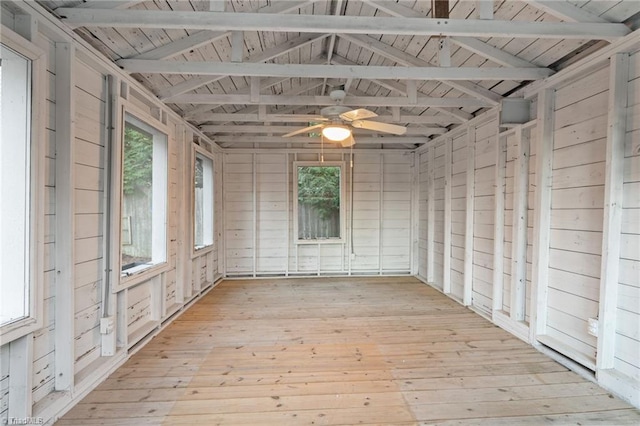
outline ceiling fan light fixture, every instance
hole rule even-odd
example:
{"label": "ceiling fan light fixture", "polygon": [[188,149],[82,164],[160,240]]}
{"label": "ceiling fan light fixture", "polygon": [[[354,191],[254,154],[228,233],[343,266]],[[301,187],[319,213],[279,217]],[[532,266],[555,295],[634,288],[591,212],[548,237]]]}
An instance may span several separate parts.
{"label": "ceiling fan light fixture", "polygon": [[342,141],[346,139],[351,136],[351,130],[346,126],[337,124],[334,124],[323,127],[322,132],[323,136],[329,140],[337,142],[338,141]]}

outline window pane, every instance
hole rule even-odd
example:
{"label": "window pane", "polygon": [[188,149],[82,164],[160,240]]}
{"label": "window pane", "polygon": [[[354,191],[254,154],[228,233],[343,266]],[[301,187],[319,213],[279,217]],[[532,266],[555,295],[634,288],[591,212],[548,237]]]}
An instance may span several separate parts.
{"label": "window pane", "polygon": [[122,270],[143,264],[150,263],[152,259],[152,216],[153,194],[153,135],[152,135],[126,121],[125,127],[123,171],[123,223],[122,248]]}
{"label": "window pane", "polygon": [[213,244],[213,163],[211,159],[196,153],[194,180],[194,245],[196,250]]}
{"label": "window pane", "polygon": [[339,238],[341,226],[340,221],[341,168],[337,166],[298,166],[298,239],[305,240]]}
{"label": "window pane", "polygon": [[29,243],[30,239],[29,225],[30,215],[30,155],[31,61],[3,45],[0,45],[0,107],[1,111],[0,178],[0,199],[7,201],[0,204],[0,325],[4,325],[26,317],[30,315]]}

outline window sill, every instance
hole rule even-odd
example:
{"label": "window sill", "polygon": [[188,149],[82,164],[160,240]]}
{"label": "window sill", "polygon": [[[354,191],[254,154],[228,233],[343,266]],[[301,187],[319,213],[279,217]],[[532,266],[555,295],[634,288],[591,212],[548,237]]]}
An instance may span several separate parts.
{"label": "window sill", "polygon": [[114,292],[118,292],[148,280],[160,274],[169,270],[170,266],[168,262],[164,261],[160,263],[139,265],[121,272],[120,280],[117,286],[114,286]]}
{"label": "window sill", "polygon": [[345,244],[345,239],[341,238],[336,238],[334,239],[328,238],[326,239],[302,240],[297,240],[296,239],[295,244],[302,245],[306,245],[327,244]]}
{"label": "window sill", "polygon": [[200,257],[211,252],[215,250],[215,246],[214,244],[210,244],[210,245],[199,247],[195,247],[192,249],[191,258],[194,259],[198,257]]}

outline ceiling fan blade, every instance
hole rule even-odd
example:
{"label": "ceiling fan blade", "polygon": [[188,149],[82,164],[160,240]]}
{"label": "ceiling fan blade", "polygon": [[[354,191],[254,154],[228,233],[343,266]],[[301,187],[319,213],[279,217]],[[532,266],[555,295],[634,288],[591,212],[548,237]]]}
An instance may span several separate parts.
{"label": "ceiling fan blade", "polygon": [[352,134],[351,136],[341,141],[340,142],[341,147],[347,148],[353,145],[355,145],[355,140]]}
{"label": "ceiling fan blade", "polygon": [[371,130],[387,133],[398,135],[404,135],[406,132],[406,127],[392,124],[363,120],[357,120],[350,123],[355,128]]}
{"label": "ceiling fan blade", "polygon": [[289,137],[303,133],[309,132],[310,131],[324,126],[324,124],[317,124],[315,125],[293,131],[282,136],[283,137]]}
{"label": "ceiling fan blade", "polygon": [[361,120],[364,119],[376,117],[379,115],[367,109],[361,108],[362,109],[357,109],[345,112],[340,114],[340,118],[347,121]]}

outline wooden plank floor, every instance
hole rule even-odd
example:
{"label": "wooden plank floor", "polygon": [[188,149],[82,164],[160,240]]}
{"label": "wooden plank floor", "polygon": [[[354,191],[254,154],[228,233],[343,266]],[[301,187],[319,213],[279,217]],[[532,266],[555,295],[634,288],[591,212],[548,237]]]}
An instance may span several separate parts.
{"label": "wooden plank floor", "polygon": [[640,412],[589,381],[585,380],[484,319],[413,278],[390,278],[310,279],[224,281],[168,327],[56,423],[62,425],[233,424],[258,425],[310,424],[321,425],[348,424],[532,425],[545,424],[640,424]]}

